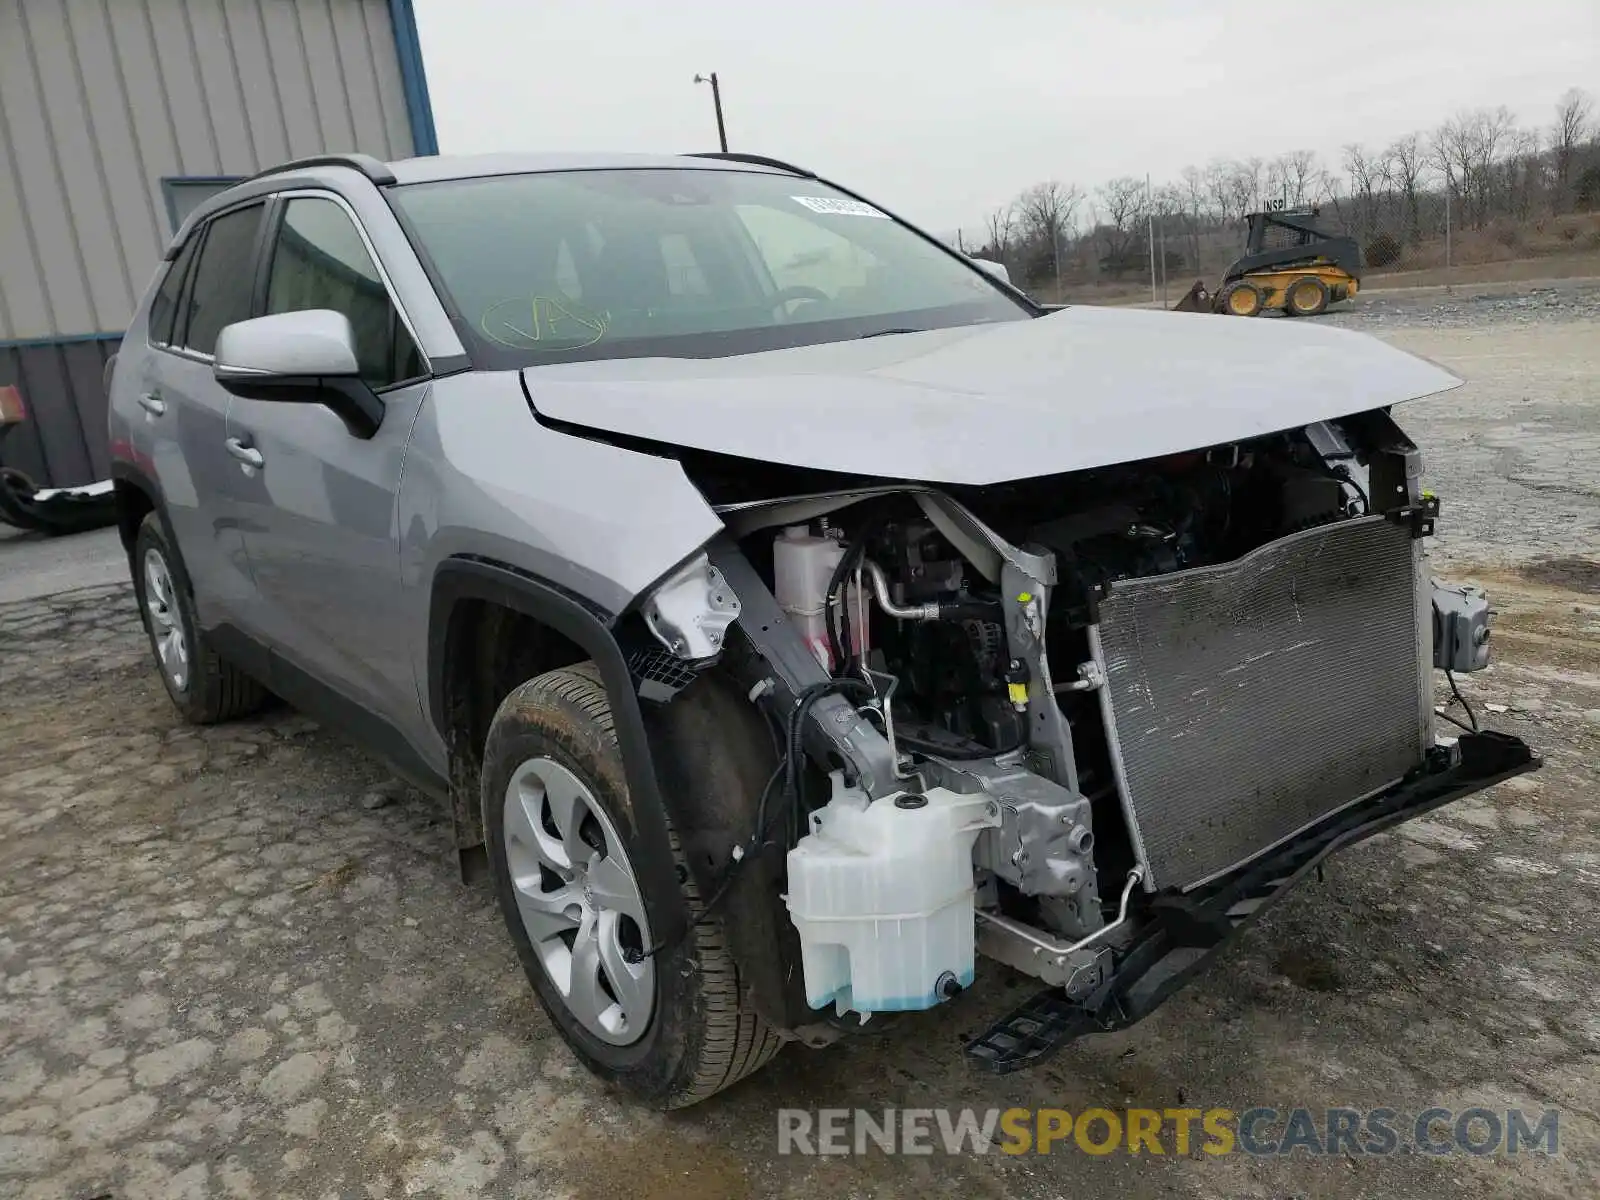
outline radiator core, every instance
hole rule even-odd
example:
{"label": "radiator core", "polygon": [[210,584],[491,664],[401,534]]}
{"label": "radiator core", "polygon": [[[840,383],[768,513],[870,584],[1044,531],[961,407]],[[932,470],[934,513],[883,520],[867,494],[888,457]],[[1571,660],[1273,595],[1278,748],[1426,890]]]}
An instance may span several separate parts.
{"label": "radiator core", "polygon": [[1100,697],[1123,805],[1151,890],[1195,887],[1242,864],[1339,810],[1394,783],[1422,761],[1431,731],[1417,610],[1415,544],[1407,527],[1376,516],[1351,519],[1289,535],[1233,562],[1113,583],[1102,602],[1091,640],[1106,678]]}

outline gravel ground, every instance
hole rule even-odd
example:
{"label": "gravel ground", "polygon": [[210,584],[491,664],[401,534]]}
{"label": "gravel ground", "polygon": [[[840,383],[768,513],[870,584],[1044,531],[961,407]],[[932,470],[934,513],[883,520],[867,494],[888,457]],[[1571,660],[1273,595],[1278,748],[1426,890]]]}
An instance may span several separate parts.
{"label": "gravel ground", "polygon": [[[1010,1006],[1026,986],[992,968],[957,1002],[822,1053],[790,1049],[758,1077],[691,1112],[662,1117],[596,1084],[565,1050],[527,990],[486,891],[457,884],[443,814],[294,713],[200,731],[179,725],[150,665],[126,587],[117,583],[0,604],[0,1197],[454,1197],[1052,1197],[1090,1193],[1142,1197],[1571,1196],[1600,1194],[1600,951],[1600,437],[1600,289],[1575,283],[1516,297],[1385,293],[1332,321],[1371,330],[1450,366],[1472,382],[1404,412],[1446,507],[1434,552],[1442,568],[1491,586],[1500,612],[1497,666],[1462,683],[1488,720],[1535,742],[1547,768],[1352,849],[1253,928],[1225,963],[1133,1031],[1080,1041],[1040,1071],[999,1080],[967,1070],[959,1042]],[[1561,1109],[1560,1156],[1335,1158],[1004,1156],[799,1158],[775,1153],[779,1107],[1224,1106],[1464,1107]],[[0,545],[0,576],[19,570],[12,546]]]}
{"label": "gravel ground", "polygon": [[1375,332],[1390,329],[1468,328],[1479,329],[1508,325],[1557,324],[1600,321],[1600,279],[1590,278],[1531,284],[1491,283],[1365,291],[1350,305],[1335,306],[1324,318],[1328,323]]}

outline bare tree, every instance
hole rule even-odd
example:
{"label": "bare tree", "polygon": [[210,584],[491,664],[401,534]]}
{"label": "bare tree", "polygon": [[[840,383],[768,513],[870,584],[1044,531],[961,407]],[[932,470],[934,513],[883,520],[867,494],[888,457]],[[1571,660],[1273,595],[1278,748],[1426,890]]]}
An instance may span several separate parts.
{"label": "bare tree", "polygon": [[1569,203],[1574,154],[1591,131],[1593,100],[1585,91],[1571,87],[1557,102],[1557,118],[1552,130],[1551,139],[1554,154],[1558,203],[1563,206]]}
{"label": "bare tree", "polygon": [[1133,266],[1140,255],[1137,250],[1143,246],[1141,226],[1147,215],[1146,181],[1130,176],[1113,179],[1097,189],[1098,207],[1103,217],[1098,228],[1106,250],[1101,259],[1103,267],[1108,273],[1118,277]]}
{"label": "bare tree", "polygon": [[1343,165],[1350,182],[1352,209],[1350,220],[1357,238],[1366,240],[1376,229],[1388,182],[1384,155],[1374,153],[1357,143],[1349,143],[1343,149]]}
{"label": "bare tree", "polygon": [[1151,261],[1160,265],[1161,276],[1164,281],[1169,265],[1174,269],[1180,269],[1190,260],[1180,248],[1188,232],[1185,192],[1181,185],[1170,183],[1156,186],[1149,197],[1149,214],[1153,222],[1153,228],[1147,223],[1146,233],[1155,237],[1155,252]]}
{"label": "bare tree", "polygon": [[1420,240],[1420,182],[1427,165],[1427,149],[1422,137],[1419,133],[1410,133],[1396,140],[1384,151],[1384,165],[1389,185],[1399,193],[1404,207],[1405,235],[1407,242],[1414,245]]}
{"label": "bare tree", "polygon": [[1279,155],[1267,161],[1265,170],[1263,198],[1266,202],[1266,206],[1270,207],[1273,202],[1280,201],[1287,207],[1290,203],[1288,197],[1289,188],[1287,173],[1288,168],[1283,156]]}
{"label": "bare tree", "polygon": [[1539,133],[1534,130],[1514,128],[1508,132],[1505,142],[1506,149],[1499,173],[1501,177],[1500,189],[1504,198],[1504,210],[1518,220],[1527,220],[1533,209],[1536,196],[1546,191],[1548,164],[1541,152],[1542,147]]}
{"label": "bare tree", "polygon": [[1229,165],[1226,187],[1225,217],[1234,222],[1242,221],[1247,214],[1257,207],[1265,165],[1259,157],[1244,161],[1235,161]]}
{"label": "bare tree", "polygon": [[1452,118],[1435,128],[1429,136],[1427,150],[1429,163],[1441,175],[1446,193],[1447,209],[1452,197],[1462,195],[1465,177],[1470,167],[1470,155],[1465,148],[1465,139],[1459,130],[1459,118]]}
{"label": "bare tree", "polygon": [[1447,186],[1462,198],[1463,217],[1475,228],[1480,228],[1491,214],[1499,188],[1495,169],[1505,152],[1514,130],[1514,119],[1509,109],[1503,106],[1496,109],[1480,109],[1460,112],[1440,126],[1433,134],[1430,147],[1432,160],[1445,176]]}
{"label": "bare tree", "polygon": [[1248,180],[1248,196],[1247,211],[1260,207],[1265,194],[1266,161],[1257,155],[1238,163],[1241,186]]}
{"label": "bare tree", "polygon": [[1029,187],[1018,197],[1014,207],[1018,217],[1028,235],[1042,244],[1042,248],[1048,252],[1058,290],[1061,282],[1060,258],[1063,239],[1070,237],[1075,225],[1076,213],[1083,200],[1083,192],[1075,185],[1068,185],[1052,180]]}
{"label": "bare tree", "polygon": [[1223,222],[1230,219],[1233,193],[1232,183],[1235,176],[1234,164],[1222,159],[1213,159],[1207,164],[1202,176],[1209,204],[1209,214],[1214,221]]}
{"label": "bare tree", "polygon": [[1294,207],[1303,207],[1314,201],[1322,173],[1315,152],[1301,148],[1279,156],[1276,160],[1283,179],[1287,203]]}
{"label": "bare tree", "polygon": [[1192,166],[1184,167],[1177,188],[1180,194],[1188,254],[1188,264],[1198,270],[1200,263],[1200,238],[1201,226],[1207,216],[1207,190],[1205,177],[1200,170]]}
{"label": "bare tree", "polygon": [[1011,243],[1015,230],[1015,216],[1016,210],[1014,205],[1006,205],[991,212],[986,218],[985,229],[989,248],[999,261],[1004,262],[1009,254]]}

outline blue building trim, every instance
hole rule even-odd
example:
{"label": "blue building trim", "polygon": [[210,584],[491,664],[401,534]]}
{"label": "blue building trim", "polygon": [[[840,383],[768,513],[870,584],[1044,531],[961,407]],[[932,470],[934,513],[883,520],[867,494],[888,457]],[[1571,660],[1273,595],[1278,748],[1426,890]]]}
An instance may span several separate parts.
{"label": "blue building trim", "polygon": [[23,349],[85,343],[119,341],[124,337],[124,332],[103,331],[74,334],[52,335],[10,340],[0,339],[0,350],[15,349]]}
{"label": "blue building trim", "polygon": [[416,155],[437,155],[438,144],[419,40],[412,0],[389,0],[389,8],[395,39],[400,76]]}

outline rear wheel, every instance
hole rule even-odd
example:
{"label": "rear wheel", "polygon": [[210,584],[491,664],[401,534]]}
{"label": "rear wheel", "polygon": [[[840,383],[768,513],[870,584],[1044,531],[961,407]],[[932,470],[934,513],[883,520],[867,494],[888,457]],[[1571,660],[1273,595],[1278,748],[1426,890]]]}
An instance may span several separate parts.
{"label": "rear wheel", "polygon": [[1221,311],[1229,315],[1252,317],[1260,313],[1263,306],[1263,293],[1254,285],[1244,281],[1238,281],[1227,286],[1221,295],[1219,305]]}
{"label": "rear wheel", "polygon": [[261,685],[215,653],[195,623],[193,599],[178,568],[178,560],[155,512],[147,513],[136,535],[131,564],[135,592],[141,615],[164,687],[186,721],[195,724],[210,724],[250,714],[262,707],[268,695]]}
{"label": "rear wheel", "polygon": [[1316,316],[1325,311],[1329,302],[1329,288],[1319,277],[1307,276],[1296,280],[1287,288],[1285,299],[1285,312],[1294,316]]}
{"label": "rear wheel", "polygon": [[[592,1071],[663,1107],[684,1107],[704,1099],[760,1067],[776,1053],[781,1039],[759,1016],[743,1007],[739,977],[718,914],[703,917],[677,945],[655,949],[653,929],[664,925],[666,914],[653,911],[638,882],[639,840],[606,693],[592,663],[544,674],[512,691],[496,713],[488,735],[481,781],[484,823],[499,905],[526,974],[558,1031]],[[677,862],[682,902],[691,921],[704,911],[674,835],[670,849]]]}

